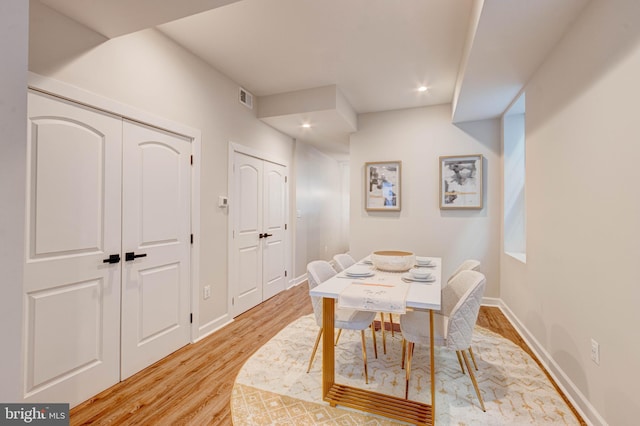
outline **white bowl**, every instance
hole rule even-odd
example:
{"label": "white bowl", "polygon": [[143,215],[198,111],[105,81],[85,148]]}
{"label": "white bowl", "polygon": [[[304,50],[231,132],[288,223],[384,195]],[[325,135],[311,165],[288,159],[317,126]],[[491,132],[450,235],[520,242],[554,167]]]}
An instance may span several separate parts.
{"label": "white bowl", "polygon": [[417,279],[426,279],[430,276],[430,272],[424,269],[417,268],[413,268],[408,272],[412,275],[411,276]]}
{"label": "white bowl", "polygon": [[399,272],[407,271],[413,267],[415,263],[415,254],[411,252],[401,251],[376,251],[371,254],[371,259],[375,267],[378,269],[386,271]]}

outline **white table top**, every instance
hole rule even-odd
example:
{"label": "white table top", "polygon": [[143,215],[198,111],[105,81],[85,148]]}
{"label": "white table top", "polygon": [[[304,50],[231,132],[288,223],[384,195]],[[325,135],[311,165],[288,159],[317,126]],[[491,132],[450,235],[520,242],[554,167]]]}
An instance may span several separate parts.
{"label": "white table top", "polygon": [[[435,277],[435,281],[426,283],[420,282],[412,282],[409,289],[407,296],[406,306],[411,308],[440,310],[441,306],[441,270],[442,265],[441,258],[435,257],[428,257],[435,266],[428,268],[429,272]],[[338,299],[339,295],[353,280],[345,278],[344,272],[341,272],[310,291],[310,295],[320,297]],[[393,272],[379,271],[374,269],[376,276],[370,278],[374,279],[379,276],[383,276],[401,281],[402,272],[395,273]]]}

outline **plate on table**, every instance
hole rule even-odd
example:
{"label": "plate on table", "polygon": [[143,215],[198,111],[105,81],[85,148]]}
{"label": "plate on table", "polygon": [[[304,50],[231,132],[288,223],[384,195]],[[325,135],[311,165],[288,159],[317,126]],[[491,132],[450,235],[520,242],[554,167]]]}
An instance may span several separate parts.
{"label": "plate on table", "polygon": [[417,278],[412,275],[413,274],[407,273],[402,274],[402,279],[406,281],[415,282],[423,282],[427,283],[428,282],[434,282],[436,278],[432,275],[427,276],[429,277],[423,278]]}
{"label": "plate on table", "polygon": [[344,272],[346,276],[353,277],[369,277],[374,275],[374,273],[371,268],[370,266],[364,265],[355,265],[348,269]]}
{"label": "plate on table", "polygon": [[362,278],[371,277],[375,275],[376,274],[372,271],[369,272],[364,274],[357,274],[353,273],[345,272],[345,276],[351,278]]}
{"label": "plate on table", "polygon": [[367,274],[347,274],[346,272],[344,278],[351,278],[355,279],[362,278],[369,278],[375,276],[375,274],[374,272],[370,272]]}

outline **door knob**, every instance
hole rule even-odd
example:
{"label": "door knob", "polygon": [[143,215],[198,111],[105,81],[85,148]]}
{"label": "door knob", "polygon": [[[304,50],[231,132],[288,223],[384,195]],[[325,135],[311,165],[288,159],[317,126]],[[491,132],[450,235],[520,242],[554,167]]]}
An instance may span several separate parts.
{"label": "door knob", "polygon": [[146,257],[147,255],[146,253],[136,254],[133,252],[128,252],[126,253],[125,254],[125,261],[131,261],[135,259],[135,258]]}
{"label": "door knob", "polygon": [[274,234],[270,234],[266,233],[264,234],[264,238],[266,238],[271,236]]}
{"label": "door knob", "polygon": [[103,259],[103,263],[107,263],[112,264],[119,263],[121,259],[119,254],[110,254],[108,259]]}

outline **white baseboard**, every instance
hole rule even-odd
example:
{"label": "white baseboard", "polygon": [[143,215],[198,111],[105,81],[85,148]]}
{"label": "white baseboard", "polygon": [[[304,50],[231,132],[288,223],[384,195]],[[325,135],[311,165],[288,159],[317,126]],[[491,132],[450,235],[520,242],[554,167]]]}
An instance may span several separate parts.
{"label": "white baseboard", "polygon": [[228,314],[226,314],[209,322],[203,325],[199,329],[199,336],[195,339],[193,343],[197,342],[205,338],[226,326],[234,321]]}
{"label": "white baseboard", "polygon": [[290,280],[289,284],[290,284],[287,290],[292,288],[303,283],[307,280],[307,275],[306,273],[302,275],[291,280]]}
{"label": "white baseboard", "polygon": [[497,307],[501,308],[503,307],[503,303],[501,299],[497,298],[493,298],[483,297],[481,305],[486,306]]}
{"label": "white baseboard", "polygon": [[555,382],[561,389],[587,424],[594,426],[606,426],[607,423],[584,395],[569,378],[551,356],[508,307],[502,299],[490,298],[483,298],[483,305],[499,307],[504,314],[551,376]]}

